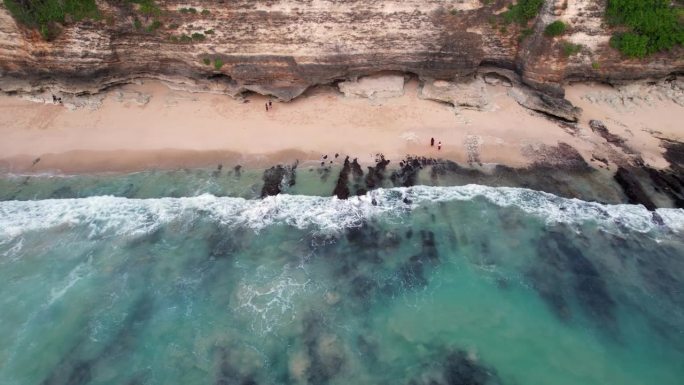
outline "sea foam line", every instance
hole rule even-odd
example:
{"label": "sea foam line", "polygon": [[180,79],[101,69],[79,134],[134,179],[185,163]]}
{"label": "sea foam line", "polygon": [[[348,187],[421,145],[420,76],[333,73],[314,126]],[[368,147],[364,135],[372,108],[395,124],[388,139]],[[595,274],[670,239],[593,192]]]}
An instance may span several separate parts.
{"label": "sea foam line", "polygon": [[655,211],[663,224],[657,224],[653,214],[642,206],[632,205],[610,205],[563,198],[547,193],[522,188],[494,187],[472,185],[445,187],[420,186],[374,190],[365,195],[345,200],[329,197],[294,195],[281,195],[251,200],[233,197],[217,197],[207,194],[194,197],[174,198],[139,199],[105,196],[71,199],[56,199],[0,202],[0,239],[11,239],[27,232],[59,227],[88,226],[92,236],[110,233],[119,235],[147,233],[182,216],[204,216],[223,224],[246,226],[256,230],[280,223],[314,231],[329,232],[361,225],[364,221],[381,215],[398,216],[426,204],[437,202],[464,201],[482,198],[501,207],[515,207],[543,219],[548,223],[579,223],[590,221],[613,227],[617,224],[635,231],[646,232],[658,227],[665,227],[677,231],[684,229],[684,209],[659,209]]}

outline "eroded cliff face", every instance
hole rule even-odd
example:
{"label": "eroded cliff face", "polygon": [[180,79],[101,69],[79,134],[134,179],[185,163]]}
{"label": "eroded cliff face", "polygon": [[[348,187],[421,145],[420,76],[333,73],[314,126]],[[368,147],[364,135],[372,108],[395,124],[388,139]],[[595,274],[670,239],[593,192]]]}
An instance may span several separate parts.
{"label": "eroded cliff face", "polygon": [[[4,7],[0,5],[0,89],[6,92],[27,92],[43,88],[51,88],[74,93],[91,93],[144,76],[164,79],[191,89],[236,95],[245,91],[253,91],[290,100],[312,86],[384,71],[396,71],[415,74],[423,79],[442,80],[471,79],[473,74],[485,68],[507,68],[527,84],[557,96],[563,95],[559,85],[567,80],[619,80],[661,76],[684,71],[684,56],[681,49],[644,60],[627,60],[607,45],[610,33],[603,24],[604,0],[547,0],[535,22],[533,35],[519,40],[523,27],[515,25],[504,26],[496,22],[496,15],[506,10],[509,0],[301,0],[266,1],[244,0],[192,1],[158,0],[159,16],[143,16],[134,4],[113,0],[97,0],[103,18],[96,21],[88,20],[66,25],[53,41],[44,41],[38,32],[17,24]],[[544,37],[543,27],[554,19],[566,20],[571,26],[564,39]],[[580,53],[567,58],[560,47],[566,40],[583,45]],[[162,23],[161,28],[147,32],[155,19]],[[197,12],[181,12],[181,8],[194,8]],[[191,39],[193,33],[202,34],[204,38]]]}

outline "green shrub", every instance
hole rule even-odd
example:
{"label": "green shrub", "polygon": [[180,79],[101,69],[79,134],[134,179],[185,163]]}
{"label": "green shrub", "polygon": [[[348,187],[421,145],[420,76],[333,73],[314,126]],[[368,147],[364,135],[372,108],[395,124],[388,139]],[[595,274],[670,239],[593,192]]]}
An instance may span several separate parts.
{"label": "green shrub", "polygon": [[211,64],[211,60],[208,58],[203,58],[203,62],[205,65],[209,65]]}
{"label": "green shrub", "polygon": [[162,23],[158,20],[155,20],[145,29],[148,30],[146,31],[151,33],[162,27]]}
{"label": "green shrub", "polygon": [[179,9],[179,12],[185,14],[191,13],[192,14],[197,14],[197,10],[194,8],[193,7],[187,8],[184,7]]}
{"label": "green shrub", "polygon": [[558,20],[546,26],[544,33],[546,36],[553,37],[562,35],[565,32],[566,28],[566,24],[559,20]]}
{"label": "green shrub", "polygon": [[545,0],[519,0],[515,5],[510,5],[508,10],[503,14],[504,20],[507,23],[515,22],[521,25],[527,25],[529,21],[535,18],[539,12]]}
{"label": "green shrub", "polygon": [[210,30],[206,30],[205,29],[204,34],[208,35],[212,35],[215,34],[214,30],[212,29],[208,29]]}
{"label": "green shrub", "polygon": [[201,12],[201,13],[203,16],[207,16],[211,14],[211,12],[207,9],[203,9]]}
{"label": "green shrub", "polygon": [[78,21],[87,18],[98,19],[100,16],[95,0],[50,0],[34,1],[12,0],[2,0],[5,6],[13,17],[19,22],[29,27],[38,29],[45,40],[49,40],[57,36],[58,29],[55,24],[63,24],[67,15],[74,21]]}
{"label": "green shrub", "polygon": [[600,63],[598,62],[592,62],[592,68],[595,70],[599,70],[601,67]]}
{"label": "green shrub", "polygon": [[180,26],[176,23],[173,23],[169,25],[168,28],[171,29],[176,29]]}
{"label": "green shrub", "polygon": [[137,18],[135,18],[133,24],[135,29],[138,30],[142,28],[142,22]]}
{"label": "green shrub", "polygon": [[627,27],[628,31],[615,34],[611,40],[611,45],[628,57],[643,57],[657,52],[671,50],[674,46],[684,44],[684,20],[681,16],[682,10],[679,6],[671,4],[670,0],[609,0],[606,12],[606,18],[611,25],[619,25]]}
{"label": "green shrub", "polygon": [[147,15],[153,15],[157,16],[161,14],[161,10],[155,2],[154,0],[127,0],[128,2],[138,4],[140,13]]}
{"label": "green shrub", "polygon": [[629,57],[642,58],[653,52],[650,52],[649,47],[649,38],[646,36],[630,32],[626,33],[618,33],[611,37],[610,44],[612,47],[618,49],[620,52]]}
{"label": "green shrub", "polygon": [[561,46],[562,52],[565,57],[569,57],[574,55],[580,52],[583,46],[578,44],[574,44],[566,41],[562,41]]}
{"label": "green shrub", "polygon": [[193,40],[202,41],[206,39],[206,37],[204,34],[200,33],[194,33],[191,35],[192,39]]}
{"label": "green shrub", "polygon": [[179,41],[183,43],[187,43],[192,42],[192,38],[189,36],[185,34],[182,34],[179,39]]}
{"label": "green shrub", "polygon": [[221,69],[224,64],[222,60],[223,59],[218,58],[214,60],[214,67],[217,71]]}

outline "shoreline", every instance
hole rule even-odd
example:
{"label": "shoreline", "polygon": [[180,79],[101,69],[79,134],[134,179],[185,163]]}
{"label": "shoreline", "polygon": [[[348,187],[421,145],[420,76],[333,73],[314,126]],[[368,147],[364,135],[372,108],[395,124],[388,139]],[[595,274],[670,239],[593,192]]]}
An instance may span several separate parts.
{"label": "shoreline", "polygon": [[[0,137],[0,171],[12,173],[67,173],[128,172],[142,170],[244,165],[266,166],[298,160],[315,162],[325,155],[340,154],[358,158],[360,163],[370,165],[378,152],[396,161],[409,156],[437,158],[478,167],[484,163],[523,168],[545,161],[538,152],[565,143],[577,151],[591,167],[612,170],[641,158],[645,164],[658,170],[670,165],[663,157],[662,139],[684,142],[684,134],[675,123],[684,120],[684,107],[653,93],[647,86],[626,86],[623,90],[596,84],[579,83],[567,86],[566,98],[584,111],[577,123],[562,122],[524,108],[510,96],[511,88],[501,84],[484,84],[477,109],[469,109],[425,99],[418,81],[410,78],[395,95],[373,98],[346,96],[332,86],[318,87],[287,103],[275,101],[271,111],[265,112],[264,104],[270,98],[256,94],[247,94],[243,100],[222,95],[174,90],[156,79],[114,88],[101,94],[101,104],[94,108],[83,107],[71,111],[59,105],[44,104],[0,94]],[[607,127],[610,137],[590,127],[590,120],[599,120]],[[441,152],[428,145],[431,137],[444,143]]]}

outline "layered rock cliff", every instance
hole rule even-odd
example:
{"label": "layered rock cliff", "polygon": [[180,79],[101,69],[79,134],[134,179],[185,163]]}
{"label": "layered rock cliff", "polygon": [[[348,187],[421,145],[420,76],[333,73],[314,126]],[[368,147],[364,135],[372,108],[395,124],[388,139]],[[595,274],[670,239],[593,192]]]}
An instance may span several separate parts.
{"label": "layered rock cliff", "polygon": [[[29,92],[46,88],[75,93],[91,93],[141,77],[159,78],[181,84],[186,88],[235,95],[248,91],[274,95],[283,100],[291,100],[311,86],[386,71],[395,71],[414,74],[425,80],[470,80],[475,73],[507,69],[504,75],[556,97],[562,97],[562,83],[574,80],[595,80],[608,82],[664,76],[684,72],[684,50],[680,48],[642,60],[626,59],[608,45],[610,32],[603,20],[606,0],[547,0],[528,31],[522,26],[500,24],[498,17],[512,1],[506,0],[277,0],[157,1],[158,15],[142,14],[137,4],[116,0],[96,0],[101,16],[98,20],[86,20],[66,24],[52,41],[45,41],[38,31],[17,23],[4,6],[0,4],[0,90],[7,92]],[[543,34],[544,26],[558,18],[570,25],[563,38],[549,38]],[[563,44],[574,43],[579,50],[571,56],[563,52]]]}

